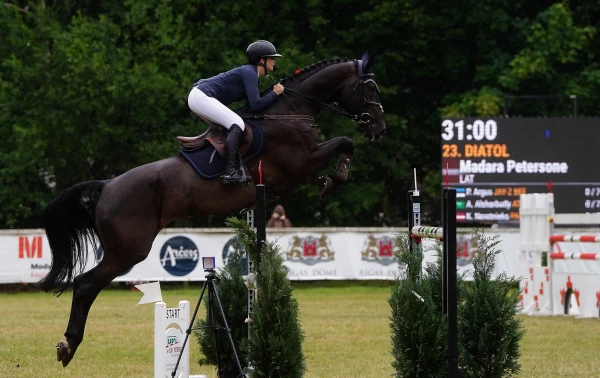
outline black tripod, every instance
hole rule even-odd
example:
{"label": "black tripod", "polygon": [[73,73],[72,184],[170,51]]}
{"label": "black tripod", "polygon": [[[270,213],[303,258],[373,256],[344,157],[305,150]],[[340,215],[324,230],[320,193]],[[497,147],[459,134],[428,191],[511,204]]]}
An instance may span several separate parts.
{"label": "black tripod", "polygon": [[217,343],[217,336],[216,332],[218,327],[215,325],[214,302],[215,297],[218,305],[225,330],[227,333],[229,341],[239,372],[238,377],[246,378],[246,376],[243,372],[239,360],[225,315],[215,285],[214,281],[220,281],[214,269],[204,269],[207,273],[205,281],[193,314],[190,320],[190,325],[186,331],[186,335],[177,361],[171,375],[174,378],[176,374],[181,358],[190,334],[199,308],[206,289],[208,286],[208,299],[209,303],[208,308],[208,327],[212,329],[215,340],[215,349],[218,371],[218,375],[220,378],[222,373]]}

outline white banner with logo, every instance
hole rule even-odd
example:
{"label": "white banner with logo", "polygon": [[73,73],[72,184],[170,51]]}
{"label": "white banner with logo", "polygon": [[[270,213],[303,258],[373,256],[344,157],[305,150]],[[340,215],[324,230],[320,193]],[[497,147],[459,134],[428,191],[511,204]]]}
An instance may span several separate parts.
{"label": "white banner with logo", "polygon": [[[398,228],[292,228],[288,229],[268,229],[267,238],[279,246],[286,259],[286,264],[290,269],[289,276],[290,280],[389,280],[397,277],[399,269],[393,254],[397,234],[407,230]],[[201,257],[215,256],[218,268],[223,266],[229,253],[238,245],[231,229],[166,229],[157,236],[146,259],[117,277],[115,281],[139,282],[152,281],[202,281],[206,277],[202,267]],[[44,277],[50,268],[51,260],[49,245],[43,230],[12,230],[0,232],[0,283],[34,283]],[[503,252],[497,255],[495,275],[505,271],[509,276],[519,276],[519,229],[498,231],[501,242],[498,248]],[[471,229],[459,230],[457,237],[459,249],[457,265],[460,273],[466,273],[466,278],[470,280],[472,267],[471,259],[477,248],[476,243],[471,243]],[[86,269],[90,269],[103,259],[104,252],[101,247],[95,255],[90,251]],[[435,252],[427,252],[424,264],[436,261]],[[425,246],[431,246],[433,241],[425,241]]]}

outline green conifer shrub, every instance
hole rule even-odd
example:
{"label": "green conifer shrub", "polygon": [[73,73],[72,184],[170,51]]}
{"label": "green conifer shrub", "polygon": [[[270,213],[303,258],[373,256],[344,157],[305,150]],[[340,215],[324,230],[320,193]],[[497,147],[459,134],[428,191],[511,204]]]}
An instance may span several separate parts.
{"label": "green conifer shrub", "polygon": [[498,236],[486,237],[483,231],[478,229],[473,232],[473,236],[477,241],[479,250],[473,258],[474,273],[474,281],[464,289],[462,297],[464,302],[459,311],[459,323],[458,332],[460,369],[464,377],[493,378],[508,377],[516,375],[520,370],[520,365],[518,361],[520,354],[519,343],[524,335],[524,329],[517,315],[517,307],[519,300],[519,291],[514,288],[518,286],[519,280],[501,273],[493,281],[491,278],[495,268],[495,256],[501,252],[497,247],[499,243]]}
{"label": "green conifer shrub", "polygon": [[[281,252],[275,244],[268,242],[263,245],[260,264],[260,274],[253,272],[257,288],[250,329],[250,339],[245,334],[239,338],[241,344],[238,352],[246,367],[245,371],[253,378],[269,377],[274,378],[301,378],[306,370],[305,359],[302,349],[304,335],[299,320],[298,301],[292,297],[292,285],[288,278],[288,268],[284,265],[285,261]],[[240,251],[229,259],[227,265],[227,276],[235,277],[232,281],[231,290],[235,290],[238,306],[243,309],[244,319],[247,313],[247,288],[243,282],[241,265],[242,249],[249,252],[250,257],[256,264],[256,234],[242,219],[230,218],[226,221],[228,226],[234,228],[238,242],[243,246]],[[209,337],[205,337],[206,341],[201,340],[201,345],[209,343]],[[207,349],[208,345],[202,347],[203,353]],[[222,277],[222,285],[226,277]]]}
{"label": "green conifer shrub", "polygon": [[[247,315],[247,290],[242,275],[244,249],[238,248],[229,255],[225,266],[219,269],[217,274],[220,280],[215,286],[218,293],[240,362],[242,368],[246,367],[246,357],[241,348],[248,335],[248,328],[245,322]],[[214,311],[215,324],[218,328],[216,346],[213,330],[208,327],[208,287],[202,299],[204,305],[207,312],[206,318],[197,320],[194,327],[194,334],[204,356],[197,362],[201,365],[210,365],[217,366],[216,347],[218,349],[222,370],[221,378],[238,377],[239,371],[230,344],[215,298]]]}
{"label": "green conifer shrub", "polygon": [[[408,235],[398,235],[397,240],[397,247],[395,251],[401,273],[392,286],[389,302],[392,312],[390,320],[392,343],[393,366],[396,377],[408,378],[413,377],[442,377],[446,369],[445,359],[446,347],[446,326],[441,313],[441,264],[429,264],[426,269],[422,271],[423,251],[421,245],[414,244]],[[413,252],[408,251],[412,242]]]}

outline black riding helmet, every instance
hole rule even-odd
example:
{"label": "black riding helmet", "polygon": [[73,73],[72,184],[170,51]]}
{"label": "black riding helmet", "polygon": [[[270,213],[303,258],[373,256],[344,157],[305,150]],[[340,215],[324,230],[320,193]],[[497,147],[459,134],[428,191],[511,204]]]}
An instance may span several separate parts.
{"label": "black riding helmet", "polygon": [[264,40],[259,40],[252,43],[247,47],[246,54],[247,59],[250,64],[257,65],[261,57],[281,57],[282,55],[278,54],[274,45],[268,41]]}

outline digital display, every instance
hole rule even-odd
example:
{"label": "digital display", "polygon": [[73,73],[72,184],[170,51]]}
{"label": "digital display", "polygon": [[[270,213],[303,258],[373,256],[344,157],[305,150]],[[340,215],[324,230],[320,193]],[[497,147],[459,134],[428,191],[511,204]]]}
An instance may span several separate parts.
{"label": "digital display", "polygon": [[457,222],[494,223],[519,220],[519,196],[523,193],[554,193],[556,213],[589,213],[600,212],[600,170],[595,168],[595,163],[600,161],[600,119],[586,118],[499,118],[491,119],[466,118],[462,119],[443,119],[441,125],[442,151],[442,183],[457,188]]}

